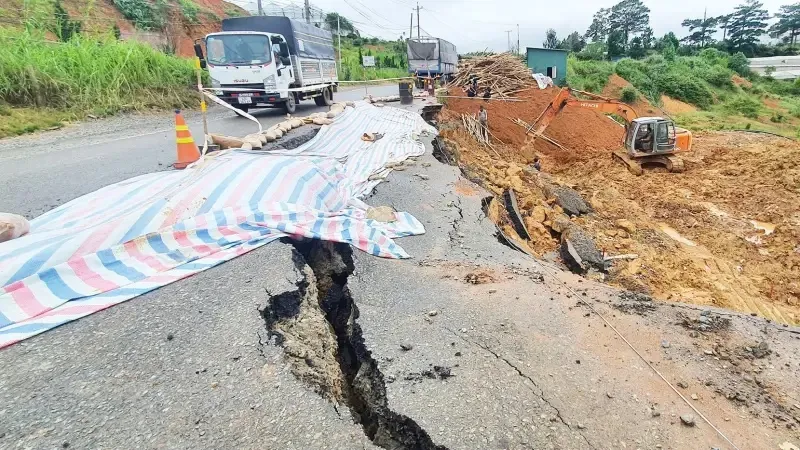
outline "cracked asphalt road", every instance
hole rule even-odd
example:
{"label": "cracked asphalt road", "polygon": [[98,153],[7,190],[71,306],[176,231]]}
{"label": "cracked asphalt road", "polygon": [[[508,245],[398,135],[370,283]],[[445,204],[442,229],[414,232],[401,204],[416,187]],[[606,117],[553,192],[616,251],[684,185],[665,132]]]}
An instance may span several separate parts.
{"label": "cracked asphalt road", "polygon": [[[730,448],[705,422],[688,429],[677,418],[691,410],[583,303],[591,302],[674,383],[682,379],[688,386],[685,395],[697,394],[696,404],[741,448],[775,448],[784,441],[797,443],[797,432],[715,393],[711,374],[729,370],[724,361],[704,356],[704,350],[725,335],[694,336],[677,324],[676,312],[695,313],[691,307],[660,305],[646,315],[624,314],[612,308],[618,292],[545,266],[497,242],[494,225],[481,212],[482,190],[461,178],[457,168],[439,164],[429,152],[404,171],[394,171],[366,202],[411,212],[426,226],[426,235],[398,240],[414,259],[382,260],[357,252],[348,284],[359,310],[365,340],[386,380],[390,408],[415,420],[437,443],[451,449]],[[290,245],[276,242],[220,266],[0,351],[0,447],[5,448],[202,448],[361,449],[374,447],[345,407],[324,400],[290,374],[281,348],[265,343],[266,333],[259,310],[268,302],[268,292],[279,292],[297,280]],[[56,192],[63,202],[106,180],[129,176],[128,171],[153,169],[151,160],[122,168],[126,159],[117,154],[109,166],[111,174],[77,182],[48,175],[53,166],[33,167],[37,159],[13,159],[47,182],[42,192],[28,199],[30,190],[7,180],[0,209],[23,205],[32,213],[54,206]],[[800,358],[796,336],[760,319],[736,316],[731,332],[740,340],[766,339],[775,353],[759,373],[762,380],[799,399]],[[141,144],[154,152],[172,152],[171,143],[126,139],[130,151]],[[416,376],[434,365],[450,367],[452,377],[440,380]],[[485,284],[465,283],[466,275],[477,270],[487,271],[495,281]],[[74,159],[88,174],[97,161],[85,155]]]}

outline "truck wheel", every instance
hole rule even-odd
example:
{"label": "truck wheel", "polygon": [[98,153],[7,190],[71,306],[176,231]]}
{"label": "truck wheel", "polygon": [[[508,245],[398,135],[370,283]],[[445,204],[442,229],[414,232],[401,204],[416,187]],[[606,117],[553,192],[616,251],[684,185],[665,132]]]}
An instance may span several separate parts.
{"label": "truck wheel", "polygon": [[290,92],[289,94],[290,94],[287,100],[283,103],[283,107],[285,111],[289,114],[293,114],[296,110],[296,99],[294,93]]}
{"label": "truck wheel", "polygon": [[332,92],[330,88],[322,88],[322,94],[314,98],[316,106],[328,106],[332,105],[333,101],[332,102],[333,97]]}

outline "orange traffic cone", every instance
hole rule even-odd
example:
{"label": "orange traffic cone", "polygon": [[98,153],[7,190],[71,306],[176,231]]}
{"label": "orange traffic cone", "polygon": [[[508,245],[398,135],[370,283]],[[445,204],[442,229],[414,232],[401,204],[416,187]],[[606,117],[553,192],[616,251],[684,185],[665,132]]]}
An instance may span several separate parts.
{"label": "orange traffic cone", "polygon": [[198,148],[195,144],[188,127],[185,122],[179,110],[175,110],[177,153],[177,161],[173,165],[174,168],[179,169],[183,169],[200,158],[200,154]]}

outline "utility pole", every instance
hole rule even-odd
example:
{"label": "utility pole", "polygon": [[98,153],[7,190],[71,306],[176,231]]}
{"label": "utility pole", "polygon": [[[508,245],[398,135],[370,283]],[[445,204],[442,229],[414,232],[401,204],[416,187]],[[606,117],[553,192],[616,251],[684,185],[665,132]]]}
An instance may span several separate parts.
{"label": "utility pole", "polygon": [[305,14],[306,22],[310,24],[311,23],[310,16],[310,7],[309,0],[305,0]]}
{"label": "utility pole", "polygon": [[257,0],[258,14],[259,16],[263,16],[264,14],[263,8],[262,5],[262,0]]}
{"label": "utility pole", "polygon": [[417,12],[417,23],[418,39],[420,39],[420,13],[419,15],[420,7],[418,1],[417,4],[417,8],[416,6]]}
{"label": "utility pole", "polygon": [[413,35],[413,16],[414,14],[412,10],[411,14],[410,23],[409,35],[409,39],[411,39]]}
{"label": "utility pole", "polygon": [[520,42],[519,28],[519,24],[517,24],[517,53],[519,54],[521,53]]}
{"label": "utility pole", "polygon": [[504,31],[507,33],[507,39],[508,51],[511,52],[511,48],[510,33],[514,30],[508,30]]}
{"label": "utility pole", "polygon": [[338,36],[339,56],[339,68],[343,67],[342,66],[342,60],[341,39],[340,18],[340,16],[337,12],[337,32]]}

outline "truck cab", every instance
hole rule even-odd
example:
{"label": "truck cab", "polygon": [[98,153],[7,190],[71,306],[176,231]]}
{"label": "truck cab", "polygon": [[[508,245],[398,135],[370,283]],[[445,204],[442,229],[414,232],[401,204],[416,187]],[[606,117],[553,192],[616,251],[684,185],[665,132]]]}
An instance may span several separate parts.
{"label": "truck cab", "polygon": [[212,91],[217,97],[244,113],[253,108],[281,107],[288,113],[294,113],[298,102],[304,99],[313,98],[318,106],[330,105],[338,82],[333,41],[330,32],[285,17],[269,16],[248,17],[224,19],[222,23],[223,31],[209,34],[204,39],[206,53],[204,57],[201,44],[195,45],[195,52],[210,75]]}
{"label": "truck cab", "polygon": [[272,106],[289,102],[294,103],[294,99],[288,89],[295,80],[294,73],[285,38],[279,34],[237,31],[213,33],[206,36],[205,40],[207,53],[206,62],[214,92],[219,98],[245,112],[250,108],[261,105]]}

